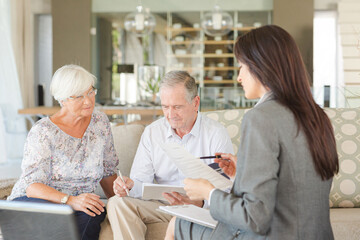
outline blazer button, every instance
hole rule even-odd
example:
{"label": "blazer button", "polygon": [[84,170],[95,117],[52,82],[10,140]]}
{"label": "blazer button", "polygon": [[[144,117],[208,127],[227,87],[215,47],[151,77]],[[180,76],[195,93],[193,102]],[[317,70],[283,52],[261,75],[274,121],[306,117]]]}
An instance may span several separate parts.
{"label": "blazer button", "polygon": [[240,235],[241,231],[239,229],[236,233],[236,237]]}

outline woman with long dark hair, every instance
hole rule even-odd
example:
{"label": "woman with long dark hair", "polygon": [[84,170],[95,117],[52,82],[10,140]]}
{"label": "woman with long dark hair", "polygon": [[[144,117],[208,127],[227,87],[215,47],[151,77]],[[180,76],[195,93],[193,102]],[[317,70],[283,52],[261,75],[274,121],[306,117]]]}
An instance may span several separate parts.
{"label": "woman with long dark hair", "polygon": [[[339,167],[333,130],[329,119],[323,110],[315,103],[310,90],[309,78],[299,51],[293,38],[279,26],[269,25],[254,30],[240,37],[235,44],[235,54],[240,66],[238,80],[243,86],[246,98],[251,99],[261,98],[256,106],[245,114],[242,121],[240,146],[237,157],[227,154],[221,154],[222,159],[217,160],[225,172],[235,178],[233,187],[230,193],[222,192],[205,179],[185,179],[185,189],[189,197],[196,200],[209,199],[211,216],[219,222],[215,230],[175,218],[169,224],[166,239],[207,239],[285,239],[328,240],[333,239],[329,216],[329,194],[333,177],[338,171]],[[230,158],[230,162],[223,160]]]}

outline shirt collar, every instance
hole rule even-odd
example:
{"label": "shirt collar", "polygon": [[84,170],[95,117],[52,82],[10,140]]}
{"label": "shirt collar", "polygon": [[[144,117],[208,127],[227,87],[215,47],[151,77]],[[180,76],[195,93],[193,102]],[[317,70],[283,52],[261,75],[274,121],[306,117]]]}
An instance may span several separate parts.
{"label": "shirt collar", "polygon": [[[202,116],[201,116],[200,112],[198,112],[197,117],[195,121],[195,123],[193,127],[189,133],[187,134],[190,134],[196,137],[197,136],[199,136],[200,130],[200,124]],[[172,128],[168,121],[167,121],[165,117],[164,116],[164,120],[167,127],[168,128],[166,136],[168,138],[178,136]]]}
{"label": "shirt collar", "polygon": [[255,107],[256,107],[264,102],[273,98],[273,96],[272,91],[269,91],[265,93],[254,106]]}

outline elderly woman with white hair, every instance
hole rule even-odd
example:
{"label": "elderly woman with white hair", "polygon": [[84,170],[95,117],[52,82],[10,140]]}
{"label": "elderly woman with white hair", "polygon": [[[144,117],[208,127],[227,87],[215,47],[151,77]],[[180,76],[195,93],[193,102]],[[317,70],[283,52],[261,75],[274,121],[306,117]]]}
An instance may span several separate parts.
{"label": "elderly woman with white hair", "polygon": [[116,167],[119,161],[114,148],[113,138],[108,118],[104,113],[94,110],[96,90],[95,86],[96,78],[80,66],[72,65],[66,65],[56,71],[51,81],[51,91],[54,97],[61,105],[61,110],[50,117],[42,118],[33,126],[28,135],[24,149],[24,157],[22,163],[22,173],[13,190],[8,200],[39,202],[49,202],[69,205],[74,209],[80,233],[81,239],[99,239],[100,225],[106,215],[105,205],[94,192],[99,182],[108,198],[114,195],[112,186],[116,176]]}

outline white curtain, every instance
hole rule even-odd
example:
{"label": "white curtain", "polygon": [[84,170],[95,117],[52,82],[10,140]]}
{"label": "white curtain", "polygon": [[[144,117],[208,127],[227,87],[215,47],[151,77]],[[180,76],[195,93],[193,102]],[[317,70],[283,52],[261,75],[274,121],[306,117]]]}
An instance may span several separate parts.
{"label": "white curtain", "polygon": [[166,67],[167,46],[166,40],[164,35],[156,33],[155,32],[154,43],[154,62],[156,65]]}
{"label": "white curtain", "polygon": [[18,115],[17,111],[23,107],[21,94],[16,66],[11,40],[10,17],[10,0],[0,0],[0,68],[0,106],[3,117],[3,121],[0,122],[2,134],[6,138],[5,145],[7,154],[7,158],[22,158],[23,146],[26,135],[26,128],[24,119]]}
{"label": "white curtain", "polygon": [[143,65],[143,49],[141,43],[139,39],[134,33],[128,32],[126,34],[126,42],[125,47],[126,45],[125,54],[125,63],[128,64],[136,64],[139,66]]}
{"label": "white curtain", "polygon": [[0,107],[0,163],[3,163],[7,161],[7,157],[5,143],[5,133],[4,122],[2,112]]}
{"label": "white curtain", "polygon": [[46,5],[47,1],[43,0],[1,0],[4,1],[9,1],[11,13],[10,20],[10,24],[13,52],[18,75],[18,79],[22,96],[24,107],[34,107],[35,102],[34,89],[34,25],[34,16],[32,12],[36,5]]}
{"label": "white curtain", "polygon": [[[136,65],[141,66],[144,64],[143,49],[142,45],[139,39],[135,34],[130,32],[126,32],[126,40],[125,47],[126,45],[125,54],[125,63],[128,64],[138,64]],[[157,65],[166,67],[166,64],[167,46],[165,37],[163,35],[155,33],[154,42],[154,63]]]}

